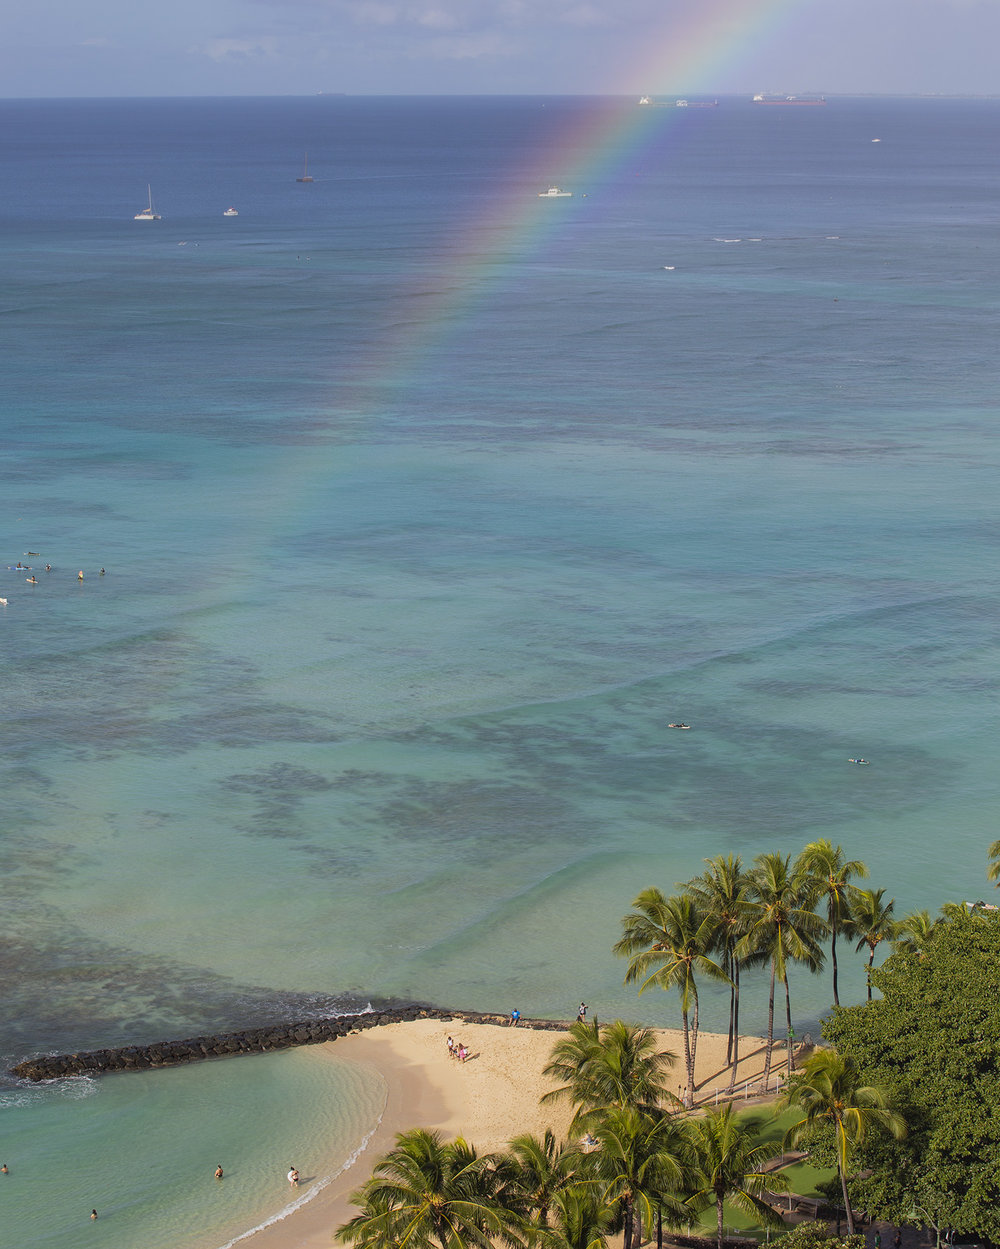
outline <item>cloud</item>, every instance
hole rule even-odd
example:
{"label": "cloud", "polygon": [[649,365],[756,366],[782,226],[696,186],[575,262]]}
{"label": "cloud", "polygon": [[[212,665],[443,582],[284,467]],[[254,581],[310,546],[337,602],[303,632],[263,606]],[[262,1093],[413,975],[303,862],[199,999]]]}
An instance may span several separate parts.
{"label": "cloud", "polygon": [[188,49],[191,54],[205,56],[218,62],[230,60],[250,60],[274,57],[276,50],[276,41],[272,36],[254,38],[217,38],[200,45],[195,45]]}

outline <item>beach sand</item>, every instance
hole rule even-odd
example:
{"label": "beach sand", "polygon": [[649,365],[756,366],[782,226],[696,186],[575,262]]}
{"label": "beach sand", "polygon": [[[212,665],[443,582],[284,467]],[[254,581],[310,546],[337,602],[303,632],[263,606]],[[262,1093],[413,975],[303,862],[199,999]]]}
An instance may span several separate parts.
{"label": "beach sand", "polygon": [[[396,1133],[415,1127],[437,1130],[449,1139],[461,1134],[481,1152],[502,1148],[514,1136],[527,1131],[540,1135],[548,1128],[564,1138],[573,1112],[569,1103],[539,1105],[541,1096],[555,1086],[540,1074],[560,1033],[532,1029],[429,1019],[389,1025],[352,1035],[318,1049],[316,1061],[343,1060],[365,1064],[379,1073],[386,1083],[386,1102],[381,1124],[357,1162],[299,1210],[239,1242],[251,1249],[330,1249],[334,1229],[357,1212],[348,1198],[369,1176],[376,1160],[393,1146]],[[696,1077],[701,1100],[728,1086],[725,1035],[699,1034]],[[765,1041],[746,1036],[741,1043],[740,1081],[753,1083],[763,1072]],[[678,1054],[675,1072],[683,1073],[683,1039],[681,1031],[658,1030],[662,1047]],[[449,1034],[469,1048],[469,1059],[464,1065],[448,1056],[446,1042]],[[774,1072],[782,1070],[784,1047],[775,1047]],[[303,1159],[303,1175],[321,1169],[314,1160]]]}

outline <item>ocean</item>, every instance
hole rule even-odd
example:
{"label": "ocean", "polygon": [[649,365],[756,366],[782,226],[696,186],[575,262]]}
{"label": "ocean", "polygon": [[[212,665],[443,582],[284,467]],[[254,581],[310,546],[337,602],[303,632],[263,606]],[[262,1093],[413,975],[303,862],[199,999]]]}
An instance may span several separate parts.
{"label": "ocean", "polygon": [[[676,1025],[675,999],[626,987],[610,949],[634,894],[651,883],[669,892],[715,854],[793,853],[820,836],[865,860],[900,912],[986,895],[985,849],[995,836],[998,588],[996,139],[1000,100],[830,99],[825,108],[765,107],[730,98],[707,110],[639,109],[633,99],[387,99],[322,96],[305,99],[0,101],[3,401],[0,645],[4,661],[0,1058],[173,1038],[396,1000],[571,1018],[583,997],[594,1015]],[[287,1167],[302,1171],[301,1200],[354,1155],[377,1119],[384,1091],[376,1077],[299,1052],[60,1085],[0,1085],[4,1241],[23,1249],[75,1249],[94,1206],[101,1249],[215,1249],[288,1208]],[[830,1000],[829,978],[791,973],[796,1028],[813,1031]],[[863,997],[865,952],[841,951],[841,997]],[[766,1026],[764,980],[744,988],[744,1026]],[[702,1026],[725,1028],[725,993],[705,989]],[[136,222],[148,189],[161,220]]]}

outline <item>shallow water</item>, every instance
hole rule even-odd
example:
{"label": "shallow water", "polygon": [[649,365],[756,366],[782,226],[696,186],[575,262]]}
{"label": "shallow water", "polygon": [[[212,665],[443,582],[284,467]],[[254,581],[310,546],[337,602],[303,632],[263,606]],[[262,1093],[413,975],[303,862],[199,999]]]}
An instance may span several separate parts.
{"label": "shallow water", "polygon": [[[320,100],[5,103],[0,138],[11,177],[3,211],[5,378],[0,641],[6,661],[0,904],[4,1056],[189,1035],[395,996],[475,1008],[570,1016],[583,996],[596,1014],[676,1023],[674,1000],[627,990],[609,949],[635,892],[688,878],[713,853],[791,852],[824,835],[865,861],[902,910],[981,895],[996,802],[996,311],[1000,286],[992,230],[996,101],[833,101],[824,109],[758,111],[738,101],[693,115],[634,115],[632,102]],[[94,1097],[15,1101],[5,1146],[23,1176],[17,1141],[101,1157],[121,1139],[103,1099],[121,1096],[138,1126],[159,1116],[151,1075],[106,1083]],[[176,1078],[234,1090],[214,1116],[207,1171],[245,1131],[235,1110],[285,1056],[208,1067]],[[22,1245],[70,1246],[83,1188],[22,1234]],[[829,981],[792,974],[796,1026],[810,1028],[829,1001]],[[164,1179],[161,1145],[137,1127],[133,1170]],[[287,1088],[287,1126],[311,1110],[310,1065]],[[864,955],[843,950],[842,994],[864,994]],[[724,1026],[724,995],[705,991],[704,1026]],[[765,994],[747,990],[746,1027],[764,1027]],[[51,562],[36,588],[2,564]],[[162,222],[134,223],[150,181]],[[573,200],[537,201],[551,181],[573,185]],[[149,1214],[151,1236],[190,1225]],[[294,183],[306,145],[315,184]]]}

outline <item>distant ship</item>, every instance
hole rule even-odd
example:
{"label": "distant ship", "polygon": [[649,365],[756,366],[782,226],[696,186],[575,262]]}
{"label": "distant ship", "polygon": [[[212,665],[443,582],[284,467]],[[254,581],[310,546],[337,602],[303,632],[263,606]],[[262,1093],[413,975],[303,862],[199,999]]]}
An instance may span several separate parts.
{"label": "distant ship", "polygon": [[223,211],[222,215],[226,217],[235,217],[239,215],[238,210],[234,207],[230,207]]}
{"label": "distant ship", "polygon": [[134,215],[134,220],[141,221],[157,221],[162,219],[160,215],[155,212],[152,203],[151,190],[151,186],[147,185],[148,197],[148,206],[144,209]]}
{"label": "distant ship", "polygon": [[299,183],[311,183],[315,180],[308,173],[308,154],[306,151],[304,159],[304,166],[303,175],[295,179]]}
{"label": "distant ship", "polygon": [[639,106],[656,107],[699,108],[711,108],[718,107],[718,100],[712,100],[694,101],[682,98],[672,101],[655,101],[652,97],[645,95],[638,100]]}
{"label": "distant ship", "polygon": [[569,191],[565,191],[556,186],[552,186],[546,191],[539,193],[539,198],[572,197],[573,193]]}
{"label": "distant ship", "polygon": [[753,95],[752,102],[756,104],[787,106],[825,106],[827,102],[823,96],[771,95],[760,93]]}

